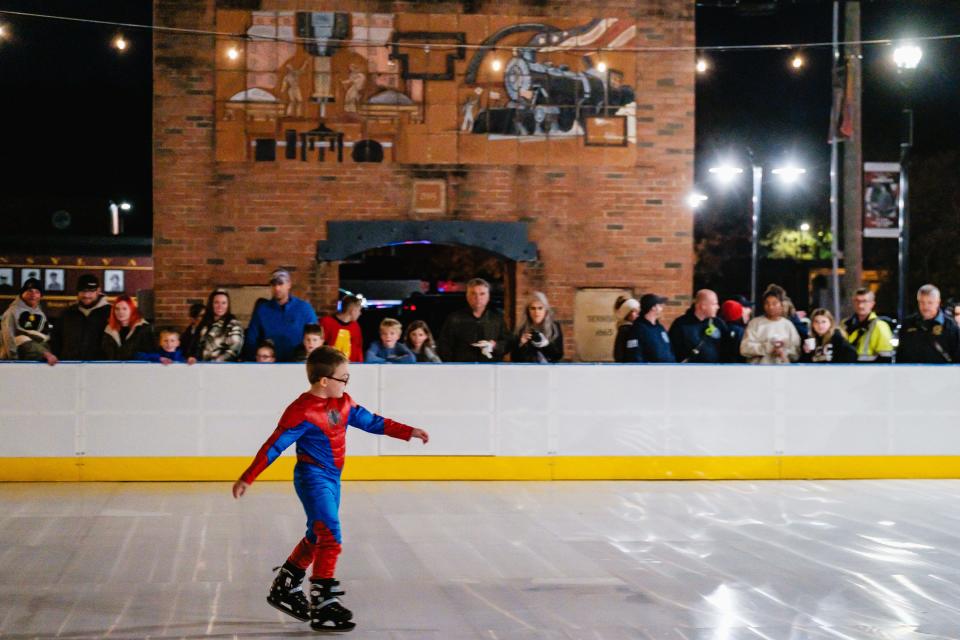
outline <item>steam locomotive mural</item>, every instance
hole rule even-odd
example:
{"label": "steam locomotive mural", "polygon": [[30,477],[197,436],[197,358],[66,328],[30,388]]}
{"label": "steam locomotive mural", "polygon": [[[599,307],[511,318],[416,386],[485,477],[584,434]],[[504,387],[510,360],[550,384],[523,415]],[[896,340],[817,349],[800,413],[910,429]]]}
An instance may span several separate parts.
{"label": "steam locomotive mural", "polygon": [[[563,31],[547,24],[535,23],[512,25],[490,36],[477,51],[467,68],[466,83],[476,82],[482,64],[506,37],[519,33],[533,31],[534,35],[525,43],[512,48],[512,56],[503,68],[503,89],[507,102],[502,105],[491,105],[472,116],[472,133],[520,136],[539,135],[582,135],[586,119],[595,116],[610,116],[636,101],[634,88],[622,82],[623,73],[600,64],[590,55],[580,55],[582,70],[573,70],[570,65],[538,60],[539,54],[566,53],[568,58],[583,50],[585,41],[592,43],[605,36],[616,20],[596,19],[585,25]],[[634,37],[632,33],[620,33],[620,37]]]}

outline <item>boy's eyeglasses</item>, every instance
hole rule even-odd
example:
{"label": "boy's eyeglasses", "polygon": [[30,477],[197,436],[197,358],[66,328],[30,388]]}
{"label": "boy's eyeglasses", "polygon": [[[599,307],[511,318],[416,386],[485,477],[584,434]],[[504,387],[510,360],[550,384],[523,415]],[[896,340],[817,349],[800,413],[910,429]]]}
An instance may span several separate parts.
{"label": "boy's eyeglasses", "polygon": [[325,376],[329,379],[337,381],[342,383],[346,386],[348,384],[350,377],[348,373],[343,379],[334,377],[332,376]]}

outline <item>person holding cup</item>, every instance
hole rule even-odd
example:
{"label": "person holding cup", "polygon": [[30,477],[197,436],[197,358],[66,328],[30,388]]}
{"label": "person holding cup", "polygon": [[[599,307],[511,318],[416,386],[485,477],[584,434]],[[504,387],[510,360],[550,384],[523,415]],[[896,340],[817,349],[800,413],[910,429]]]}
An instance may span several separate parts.
{"label": "person holding cup", "polygon": [[740,353],[750,364],[785,364],[796,361],[800,358],[801,339],[793,323],[784,316],[784,303],[782,289],[778,287],[770,287],[762,297],[763,315],[752,319],[745,330],[743,339],[740,345]]}
{"label": "person holding cup", "polygon": [[858,359],[856,350],[850,343],[843,329],[837,326],[833,315],[828,309],[818,308],[811,313],[811,337],[804,339],[801,361],[811,363],[855,363]]}

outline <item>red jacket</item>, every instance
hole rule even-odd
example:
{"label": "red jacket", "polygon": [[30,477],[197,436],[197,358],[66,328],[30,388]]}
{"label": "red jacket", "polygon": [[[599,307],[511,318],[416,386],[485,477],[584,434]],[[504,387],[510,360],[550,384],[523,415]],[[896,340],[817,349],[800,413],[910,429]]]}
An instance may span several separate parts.
{"label": "red jacket", "polygon": [[320,324],[324,332],[324,344],[335,348],[345,354],[351,362],[363,362],[363,339],[360,325],[355,321],[348,323],[343,323],[333,314],[320,318]]}

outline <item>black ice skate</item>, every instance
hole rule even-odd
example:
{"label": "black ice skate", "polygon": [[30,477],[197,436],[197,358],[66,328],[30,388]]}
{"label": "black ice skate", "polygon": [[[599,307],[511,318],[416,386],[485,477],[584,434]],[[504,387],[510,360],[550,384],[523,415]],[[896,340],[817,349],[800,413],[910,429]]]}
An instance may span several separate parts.
{"label": "black ice skate", "polygon": [[301,587],[304,576],[304,572],[286,564],[281,567],[276,567],[273,571],[279,571],[271,587],[267,600],[270,605],[283,612],[301,621],[307,621],[311,620],[310,607]]}
{"label": "black ice skate", "polygon": [[345,595],[336,579],[321,579],[319,580],[311,580],[310,601],[310,618],[311,628],[316,631],[337,631],[344,632],[352,630],[356,625],[350,621],[353,613],[341,605],[338,596]]}

